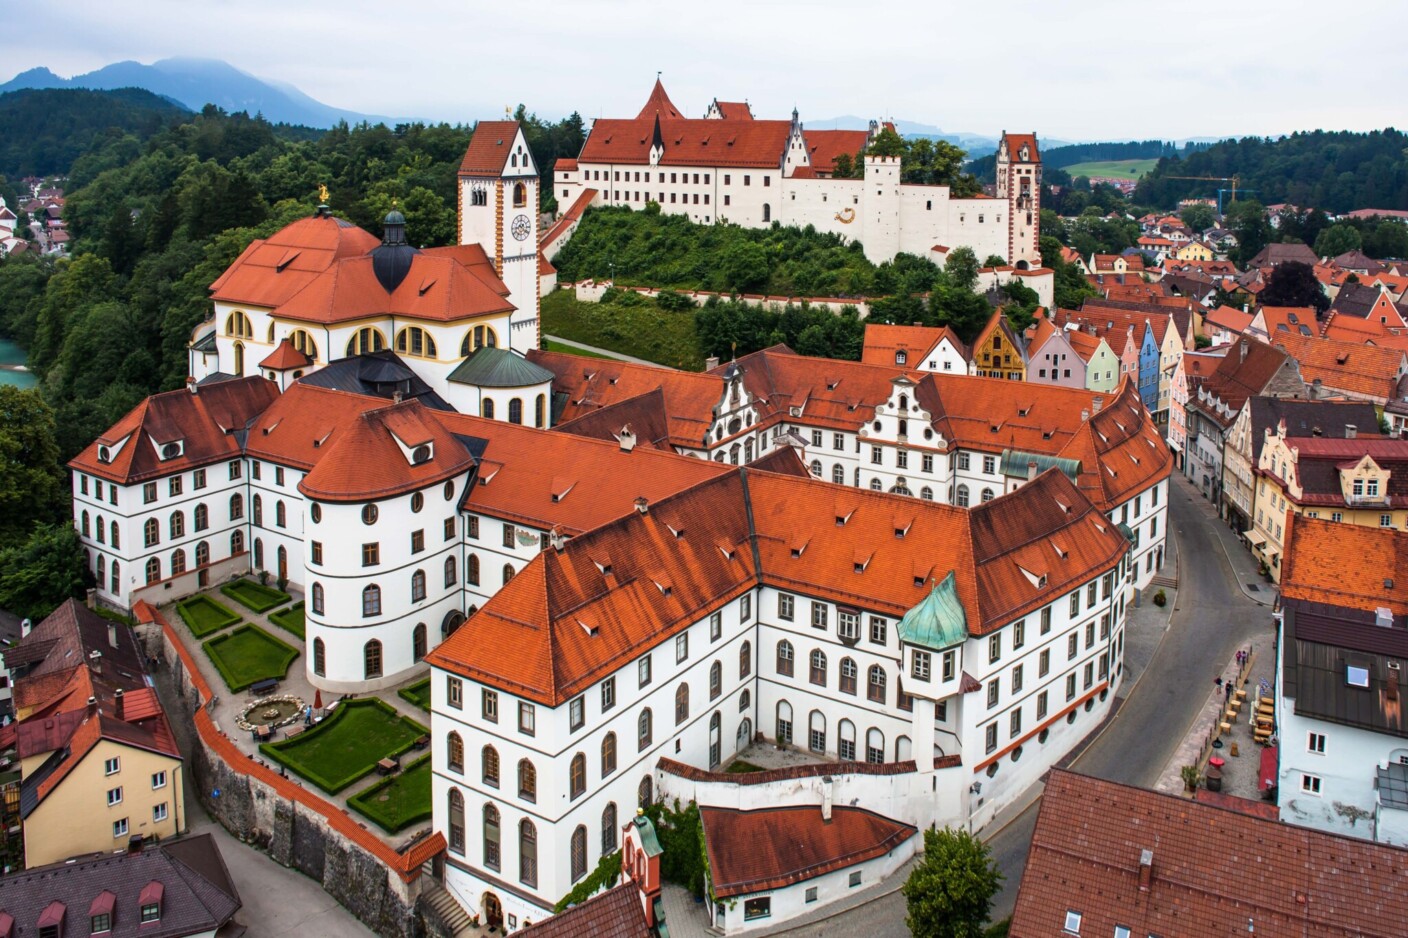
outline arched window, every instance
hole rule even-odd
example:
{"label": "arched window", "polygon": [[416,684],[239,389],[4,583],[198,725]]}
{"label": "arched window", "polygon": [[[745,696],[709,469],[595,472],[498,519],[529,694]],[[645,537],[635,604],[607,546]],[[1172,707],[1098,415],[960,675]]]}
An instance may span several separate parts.
{"label": "arched window", "polygon": [[231,312],[227,317],[225,325],[225,334],[232,337],[245,338],[253,338],[252,324],[249,318],[244,312],[237,310]]}
{"label": "arched window", "polygon": [[436,345],[432,336],[428,331],[418,326],[404,327],[396,336],[396,350],[400,353],[414,357],[433,359],[437,357]]}
{"label": "arched window", "polygon": [[609,802],[603,810],[602,817],[601,850],[601,855],[605,856],[614,852],[617,848],[617,829],[618,821],[617,808],[615,802]]}
{"label": "arched window", "polygon": [[256,493],[252,498],[252,523],[256,526],[263,526],[262,500],[262,496]]}
{"label": "arched window", "polygon": [[382,647],[380,640],[373,639],[367,642],[364,647],[364,679],[380,678],[383,672]]}
{"label": "arched window", "polygon": [[505,586],[511,581],[515,573],[513,566],[510,564],[506,564],[503,566],[502,577],[502,581]]}
{"label": "arched window", "polygon": [[709,672],[709,697],[711,701],[716,699],[721,695],[722,681],[722,665],[720,661],[716,661],[711,664]]}
{"label": "arched window", "polygon": [[266,332],[266,342],[269,344],[273,344],[275,340],[275,324],[272,320],[268,326]]}
{"label": "arched window", "polygon": [[[441,630],[442,632],[442,638],[446,638],[453,634],[466,620],[467,615],[456,610],[448,612],[442,622]],[[468,615],[473,615],[477,610],[477,606],[471,606],[468,611]]]}
{"label": "arched window", "polygon": [[520,867],[519,876],[521,882],[531,887],[537,887],[537,843],[536,828],[530,820],[525,819],[520,822],[519,841],[519,863]]}
{"label": "arched window", "polygon": [[103,589],[106,581],[106,561],[104,555],[98,554],[96,562],[96,581],[98,589]]}
{"label": "arched window", "polygon": [[968,507],[969,503],[969,491],[967,486],[960,484],[957,488],[956,493],[955,504],[959,507]]}
{"label": "arched window", "polygon": [[155,518],[151,518],[144,522],[144,546],[149,548],[155,546],[159,543],[159,524]]}
{"label": "arched window", "polygon": [[311,587],[312,613],[320,615],[324,614],[325,602],[325,597],[323,585],[318,582],[313,582]]}
{"label": "arched window", "polygon": [[682,682],[677,688],[675,696],[675,721],[677,726],[688,720],[689,710],[689,689],[688,684]]}
{"label": "arched window", "polygon": [[451,786],[448,796],[448,809],[450,834],[448,847],[451,851],[463,855],[465,850],[464,805],[462,793],[456,788]]}
{"label": "arched window", "polygon": [[776,651],[776,669],[778,674],[784,676],[792,676],[793,670],[794,649],[790,642],[783,640],[778,643]]}
{"label": "arched window", "polygon": [[282,528],[287,526],[286,519],[286,508],[285,503],[281,500],[276,500],[275,521],[276,526]]}
{"label": "arched window", "polygon": [[242,519],[244,515],[244,507],[242,495],[239,493],[235,493],[230,497],[229,504],[229,513],[231,521]]}
{"label": "arched window", "polygon": [[739,675],[740,679],[745,678],[751,674],[751,642],[746,641],[742,643],[739,652]]}
{"label": "arched window", "polygon": [[532,762],[527,759],[521,759],[518,764],[518,794],[521,799],[531,802],[536,802],[536,770]]}
{"label": "arched window", "polygon": [[990,488],[983,488],[981,496],[981,501],[985,503],[992,500],[994,497],[994,491]]}
{"label": "arched window", "polygon": [[481,404],[481,416],[486,419],[494,419],[495,415],[495,406],[493,398],[485,397]]}
{"label": "arched window", "polygon": [[526,187],[522,182],[513,184],[513,207],[525,207],[527,203],[526,192]]}
{"label": "arched window", "polygon": [[480,584],[480,562],[479,557],[472,553],[467,556],[466,566],[467,572],[467,584],[476,586]]}
{"label": "arched window", "polygon": [[196,531],[202,531],[208,528],[209,521],[208,508],[203,502],[195,506],[193,513],[193,529]]}
{"label": "arched window", "polygon": [[869,486],[872,491],[881,491],[883,487],[883,483],[881,479],[877,477],[872,479]]}
{"label": "arched window", "polygon": [[854,695],[857,691],[857,669],[856,662],[848,657],[842,659],[840,663],[840,675],[839,688],[842,693]]}
{"label": "arched window", "polygon": [[489,803],[483,807],[483,850],[485,867],[497,871],[501,868],[500,824],[500,818],[498,810],[493,804]]}
{"label": "arched window", "polygon": [[485,745],[481,751],[481,769],[482,779],[485,785],[495,788],[500,787],[500,759],[497,750],[492,745]]}
{"label": "arched window", "polygon": [[462,738],[458,732],[452,730],[447,736],[447,763],[449,770],[458,773],[463,773],[464,767],[464,746]]}
{"label": "arched window", "polygon": [[120,549],[120,531],[118,523],[115,519],[110,522],[110,544],[115,549]]}
{"label": "arched window", "polygon": [[869,667],[867,698],[872,701],[882,703],[886,702],[886,675],[882,667],[877,664]]}
{"label": "arched window", "polygon": [[209,564],[210,560],[210,550],[208,542],[202,541],[196,545],[195,552],[195,563],[197,567],[203,567]]}
{"label": "arched window", "polygon": [[180,537],[186,537],[186,516],[184,512],[177,511],[171,513],[171,538],[173,541]]}
{"label": "arched window", "polygon": [[909,760],[912,756],[912,743],[908,736],[901,735],[896,739],[895,756],[895,760],[901,762]]}
{"label": "arched window", "polygon": [[809,467],[811,475],[816,478],[821,478],[823,470],[821,460],[813,460]]}
{"label": "arched window", "polygon": [[87,510],[82,512],[81,521],[81,533],[83,537],[89,537],[91,527],[90,516]]}
{"label": "arched window", "polygon": [[856,755],[856,743],[855,726],[849,719],[842,719],[838,727],[838,758],[843,761],[855,761]]}
{"label": "arched window", "polygon": [[776,713],[776,731],[775,738],[778,746],[790,744],[793,738],[793,726],[792,721],[793,717],[791,705],[786,701],[781,701],[777,704]]}
{"label": "arched window", "polygon": [[825,654],[819,649],[814,649],[810,655],[809,682],[821,686],[826,686],[827,659]]}
{"label": "arched window", "polygon": [[745,712],[751,707],[751,695],[749,689],[745,688],[740,694],[739,699],[739,712]]}
{"label": "arched window", "polygon": [[651,777],[648,775],[643,777],[638,787],[638,807],[643,810],[649,807],[653,802],[653,786]]}
{"label": "arched window", "polygon": [[515,397],[510,400],[508,410],[508,422],[518,424],[522,424],[522,399]]}
{"label": "arched window", "polygon": [[921,489],[920,496],[922,500],[933,500],[933,491],[931,487],[926,486]]}
{"label": "arched window", "polygon": [[833,483],[840,485],[844,485],[845,481],[845,474],[844,467],[840,464],[833,465],[832,476]]}
{"label": "arched window", "polygon": [[416,570],[413,574],[411,580],[411,598],[412,602],[423,601],[426,597],[426,577],[423,570]]}
{"label": "arched window", "polygon": [[362,327],[349,340],[346,349],[346,356],[350,357],[382,351],[386,348],[384,335],[378,330],[372,327]]}
{"label": "arched window", "polygon": [[879,729],[871,728],[867,732],[866,763],[879,764],[884,762],[885,747],[884,742],[884,735]]}
{"label": "arched window", "polygon": [[147,562],[145,568],[146,583],[150,584],[156,582],[161,579],[160,570],[160,560],[156,557],[152,557]]}
{"label": "arched window", "polygon": [[279,545],[276,552],[277,561],[276,566],[279,578],[287,578],[287,550],[285,546]]}
{"label": "arched window", "polygon": [[808,746],[811,752],[821,754],[826,751],[826,723],[825,716],[818,710],[812,710],[809,716]]}
{"label": "arched window", "polygon": [[172,552],[170,559],[170,564],[171,574],[173,577],[185,572],[186,568],[186,554],[184,549],[178,549]]}
{"label": "arched window", "polygon": [[233,370],[235,375],[242,376],[244,369],[245,350],[244,346],[241,342],[235,341],[233,348]]}
{"label": "arched window", "polygon": [[446,558],[444,565],[444,586],[449,587],[454,586],[457,581],[456,559],[452,554]]}
{"label": "arched window", "polygon": [[574,830],[570,840],[570,853],[571,881],[576,882],[586,876],[587,862],[587,832],[585,826],[578,825]]}
{"label": "arched window", "polygon": [[651,745],[653,734],[653,716],[650,708],[644,708],[638,718],[638,750],[643,751]]}
{"label": "arched window", "polygon": [[764,203],[762,206],[762,223],[768,223],[771,221],[771,213],[770,204]]}
{"label": "arched window", "polygon": [[106,542],[107,525],[102,516],[98,515],[96,518],[96,535],[98,543],[102,544]]}
{"label": "arched window", "polygon": [[307,331],[299,329],[292,332],[289,337],[297,350],[305,354],[310,359],[315,361],[318,357],[318,349],[315,341]]}
{"label": "arched window", "polygon": [[535,421],[534,426],[538,428],[545,428],[545,415],[546,397],[542,394],[538,394],[535,399]]}
{"label": "arched window", "polygon": [[245,548],[244,535],[243,530],[238,529],[232,532],[230,540],[231,548],[231,556],[245,552]]}
{"label": "arched window", "polygon": [[110,592],[117,595],[120,591],[120,563],[115,560],[112,565],[111,574],[111,579]]}
{"label": "arched window", "polygon": [[570,798],[575,799],[585,793],[586,783],[586,759],[584,753],[576,753],[570,762],[569,779]]}
{"label": "arched window", "polygon": [[468,331],[463,339],[460,352],[461,357],[466,357],[481,347],[497,347],[497,337],[495,331],[491,326],[479,325]]}
{"label": "arched window", "polygon": [[603,779],[615,772],[617,764],[617,740],[615,732],[608,732],[603,739],[601,745],[601,774]]}
{"label": "arched window", "polygon": [[714,770],[721,764],[721,714],[716,710],[710,717],[709,726],[709,767]]}
{"label": "arched window", "polygon": [[374,617],[380,615],[382,610],[381,599],[381,592],[379,586],[375,584],[370,584],[362,590],[362,616],[367,617]]}
{"label": "arched window", "polygon": [[418,662],[422,660],[426,654],[428,649],[427,644],[427,629],[425,623],[418,623],[413,630],[413,661]]}
{"label": "arched window", "polygon": [[318,676],[325,676],[325,643],[321,637],[314,639],[313,648],[313,666],[314,674]]}
{"label": "arched window", "polygon": [[253,564],[256,569],[262,570],[264,567],[263,540],[256,537],[254,540],[254,553]]}

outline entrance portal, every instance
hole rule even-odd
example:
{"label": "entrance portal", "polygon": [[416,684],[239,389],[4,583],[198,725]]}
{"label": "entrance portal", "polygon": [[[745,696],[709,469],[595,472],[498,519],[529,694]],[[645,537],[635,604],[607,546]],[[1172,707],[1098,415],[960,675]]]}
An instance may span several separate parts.
{"label": "entrance portal", "polygon": [[500,901],[494,893],[486,892],[483,897],[485,925],[491,929],[501,928],[503,924],[503,914]]}

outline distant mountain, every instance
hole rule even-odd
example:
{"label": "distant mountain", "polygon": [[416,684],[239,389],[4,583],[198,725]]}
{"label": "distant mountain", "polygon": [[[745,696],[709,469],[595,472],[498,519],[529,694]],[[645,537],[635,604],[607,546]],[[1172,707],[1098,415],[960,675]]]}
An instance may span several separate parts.
{"label": "distant mountain", "polygon": [[75,159],[115,130],[145,139],[172,121],[191,114],[185,106],[137,87],[105,91],[63,88],[26,89],[0,94],[0,174],[14,180],[29,176],[43,176],[67,173]]}
{"label": "distant mountain", "polygon": [[[901,119],[894,119],[896,130],[905,138],[918,138],[941,139],[955,144],[967,151],[969,159],[976,159],[996,152],[999,136],[966,132],[951,132],[934,125]],[[844,115],[836,118],[804,122],[809,126],[819,129],[867,129],[870,120],[852,115]],[[1068,145],[1067,141],[1041,138],[1042,148]]]}
{"label": "distant mountain", "polygon": [[192,58],[169,58],[146,65],[133,61],[118,62],[89,73],[65,79],[42,67],[25,71],[0,87],[0,93],[25,89],[85,88],[93,89],[141,88],[197,111],[210,102],[228,112],[245,111],[252,115],[259,113],[271,122],[327,128],[341,121],[394,124],[393,119],[335,108],[317,101],[290,85],[265,81],[219,60]]}

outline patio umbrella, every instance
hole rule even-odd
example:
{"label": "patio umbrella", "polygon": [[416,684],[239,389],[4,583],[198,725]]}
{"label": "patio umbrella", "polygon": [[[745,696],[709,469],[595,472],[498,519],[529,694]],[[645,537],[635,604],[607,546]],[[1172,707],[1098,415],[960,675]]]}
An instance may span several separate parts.
{"label": "patio umbrella", "polygon": [[315,696],[313,706],[316,709],[321,710],[323,706],[320,688],[315,691]]}

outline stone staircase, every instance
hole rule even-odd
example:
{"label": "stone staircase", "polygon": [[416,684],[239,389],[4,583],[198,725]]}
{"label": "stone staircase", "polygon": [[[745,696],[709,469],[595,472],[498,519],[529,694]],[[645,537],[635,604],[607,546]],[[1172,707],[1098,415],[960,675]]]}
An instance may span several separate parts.
{"label": "stone staircase", "polygon": [[1178,588],[1178,581],[1176,576],[1161,575],[1151,577],[1150,585],[1152,587]]}
{"label": "stone staircase", "polygon": [[429,932],[442,938],[470,938],[481,934],[480,929],[472,923],[470,918],[452,895],[441,884],[427,878],[417,902],[417,908],[425,921]]}

